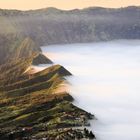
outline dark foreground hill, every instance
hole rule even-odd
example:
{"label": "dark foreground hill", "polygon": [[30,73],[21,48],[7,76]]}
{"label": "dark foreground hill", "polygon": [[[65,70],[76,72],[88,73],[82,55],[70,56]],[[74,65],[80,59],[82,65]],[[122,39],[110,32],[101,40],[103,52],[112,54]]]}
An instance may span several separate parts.
{"label": "dark foreground hill", "polygon": [[[61,90],[65,87],[63,86],[66,82],[64,76],[69,76],[72,74],[63,67],[59,65],[54,65],[44,70],[37,73],[31,73],[31,69],[27,69],[34,63],[36,64],[43,63],[52,63],[51,61],[41,54],[41,51],[34,42],[34,41],[29,38],[25,38],[21,42],[19,38],[17,45],[12,44],[7,47],[8,54],[4,58],[3,60],[1,56],[0,75],[0,140],[7,140],[26,139],[30,140],[34,139],[38,140],[44,138],[48,140],[52,140],[59,139],[59,140],[68,139],[95,138],[92,132],[89,133],[87,129],[83,130],[83,126],[89,125],[88,120],[93,118],[93,115],[77,107],[72,104],[73,99],[65,90]],[[9,52],[13,52],[10,54]]]}
{"label": "dark foreground hill", "polygon": [[[77,126],[82,126],[88,124],[87,120],[92,118],[92,115],[78,108],[70,102],[74,100],[68,93],[64,92],[60,92],[59,89],[63,83],[65,83],[63,76],[71,75],[66,69],[59,65],[55,65],[35,74],[29,75],[26,73],[19,75],[18,79],[12,79],[12,83],[8,81],[8,83],[0,87],[0,131],[0,139],[7,140],[11,137],[15,139],[26,137],[29,139],[35,138],[38,139],[44,138],[51,139],[55,139],[59,136],[59,139],[67,138],[71,138],[73,135],[73,138],[77,137],[82,138],[84,135],[81,130],[71,129]],[[19,67],[24,67],[23,62]],[[1,74],[5,74],[5,71]],[[1,84],[3,81],[1,78]],[[15,66],[18,67],[18,64]]]}
{"label": "dark foreground hill", "polygon": [[[30,140],[34,138],[35,139],[40,139],[45,138],[48,140],[60,139],[61,140],[69,138],[69,139],[73,139],[77,138],[80,139],[84,137],[89,138],[94,138],[94,135],[88,134],[88,135],[84,133],[80,126],[88,125],[88,120],[93,118],[92,115],[77,107],[72,104],[73,98],[69,94],[64,91],[59,90],[65,82],[64,76],[68,76],[72,74],[65,69],[65,68],[59,65],[55,65],[48,68],[40,72],[33,74],[27,71],[25,74],[24,68],[31,64],[31,59],[25,60],[20,60],[20,63],[14,63],[6,66],[10,69],[14,69],[14,71],[9,73],[8,69],[3,71],[4,67],[0,70],[2,75],[0,78],[1,85],[0,88],[0,139],[4,140],[8,140],[23,139],[25,138]],[[16,73],[20,73],[17,76]],[[79,127],[80,129],[76,128],[74,127]]]}

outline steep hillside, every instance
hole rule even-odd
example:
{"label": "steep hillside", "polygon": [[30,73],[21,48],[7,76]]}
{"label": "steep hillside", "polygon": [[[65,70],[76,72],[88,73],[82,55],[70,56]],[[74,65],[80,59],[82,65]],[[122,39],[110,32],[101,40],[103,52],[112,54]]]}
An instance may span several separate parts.
{"label": "steep hillside", "polygon": [[28,37],[24,38],[23,36],[15,36],[12,34],[13,35],[8,34],[10,35],[1,35],[0,42],[0,65],[4,64],[8,62],[9,64],[11,61],[15,61],[19,59],[23,59],[31,57],[33,57],[34,61],[33,62],[34,64],[49,63],[53,63],[41,53],[41,49],[40,48],[32,39]]}
{"label": "steep hillside", "polygon": [[59,65],[54,65],[42,71],[35,73],[31,73],[30,69],[29,69],[32,64],[52,63],[52,61],[45,57],[41,52],[40,48],[36,44],[31,38],[27,38],[23,39],[23,36],[17,37],[18,36],[13,37],[10,35],[5,36],[5,38],[3,34],[2,43],[0,47],[1,50],[0,55],[1,59],[0,68],[0,128],[0,139],[5,140],[26,139],[30,140],[35,139],[43,139],[52,140],[57,139],[61,140],[69,138],[70,139],[76,139],[89,138],[94,139],[95,137],[93,133],[88,131],[87,129],[83,129],[83,126],[89,125],[88,120],[93,118],[94,116],[87,112],[77,107],[72,104],[73,98],[64,90],[66,83],[64,76],[68,76],[73,75],[63,67]]}
{"label": "steep hillside", "polygon": [[55,139],[59,137],[60,140],[67,138],[72,139],[79,138],[79,139],[84,137],[89,138],[95,138],[93,134],[85,135],[84,130],[76,128],[80,126],[89,125],[88,120],[94,118],[91,114],[84,111],[78,108],[72,104],[73,98],[69,94],[64,91],[58,89],[63,88],[65,81],[64,76],[68,76],[72,74],[65,69],[65,68],[59,65],[55,65],[48,68],[40,72],[33,74],[23,73],[24,70],[19,72],[19,68],[30,64],[29,59],[28,60],[18,61],[21,63],[14,63],[6,66],[9,68],[7,69],[3,66],[1,70],[3,76],[1,77],[0,81],[2,84],[4,79],[8,82],[0,86],[0,139],[5,140],[9,140],[21,139],[26,137],[30,140],[34,138],[36,139],[47,138],[48,140]]}

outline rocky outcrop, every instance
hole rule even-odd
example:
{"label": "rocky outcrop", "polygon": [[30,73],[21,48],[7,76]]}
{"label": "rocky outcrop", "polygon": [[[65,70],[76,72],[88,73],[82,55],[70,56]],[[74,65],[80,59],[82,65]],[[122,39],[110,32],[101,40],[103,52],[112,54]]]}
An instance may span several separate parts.
{"label": "rocky outcrop", "polygon": [[48,58],[41,53],[39,53],[33,60],[32,64],[34,65],[45,64],[53,64],[53,62]]}

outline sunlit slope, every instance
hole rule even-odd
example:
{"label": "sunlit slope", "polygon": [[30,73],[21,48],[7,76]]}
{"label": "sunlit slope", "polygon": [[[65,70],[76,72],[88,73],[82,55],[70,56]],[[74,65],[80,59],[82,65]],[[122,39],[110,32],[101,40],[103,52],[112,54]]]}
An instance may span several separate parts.
{"label": "sunlit slope", "polygon": [[[54,65],[42,71],[36,73],[32,73],[30,69],[32,64],[49,63],[53,62],[47,58],[42,54],[40,49],[32,39],[28,38],[22,39],[24,37],[18,38],[11,38],[11,35],[9,40],[4,40],[8,38],[3,38],[4,46],[0,46],[1,51],[0,54],[1,58],[0,69],[0,139],[5,140],[13,139],[17,139],[28,138],[29,140],[33,138],[39,139],[40,138],[54,139],[58,137],[58,136],[64,139],[68,137],[71,138],[74,133],[73,138],[82,137],[91,137],[90,135],[85,135],[82,129],[78,130],[77,128],[71,129],[73,127],[81,126],[85,125],[89,125],[88,120],[94,117],[89,113],[85,112],[84,110],[80,109],[72,104],[73,98],[65,91],[65,87],[66,83],[64,76],[69,76],[72,74],[63,67],[59,65]],[[69,131],[69,137],[67,134]],[[91,136],[94,138],[94,135]]]}
{"label": "sunlit slope", "polygon": [[[25,67],[24,61],[19,61],[21,62],[9,66],[9,69],[15,65],[14,73],[11,71],[12,75],[4,75],[6,80],[8,77],[7,83],[0,87],[0,112],[1,110],[0,119],[0,126],[2,130],[0,137],[7,140],[11,132],[14,132],[14,138],[21,138],[19,134],[22,134],[22,128],[30,127],[30,131],[27,131],[29,136],[33,136],[37,138],[41,138],[47,135],[51,138],[55,138],[59,135],[59,131],[55,131],[61,128],[61,132],[63,135],[63,137],[66,137],[65,133],[64,128],[70,128],[76,126],[82,126],[83,122],[82,117],[80,120],[72,119],[81,116],[81,115],[88,119],[92,118],[92,115],[78,108],[71,104],[71,102],[73,99],[67,92],[63,91],[59,92],[59,88],[63,87],[66,81],[62,76],[68,76],[72,74],[65,69],[65,68],[59,65],[55,65],[35,74],[21,73],[16,78],[14,77],[18,71],[20,67]],[[73,114],[72,118],[67,116],[65,119],[66,114]],[[30,64],[30,61],[26,61],[26,63]],[[1,84],[5,81],[0,80]],[[54,131],[53,135],[50,131]],[[85,126],[87,122],[85,119]],[[12,80],[8,78],[10,76]],[[75,133],[77,133],[75,128]],[[5,71],[2,72],[5,74]]]}

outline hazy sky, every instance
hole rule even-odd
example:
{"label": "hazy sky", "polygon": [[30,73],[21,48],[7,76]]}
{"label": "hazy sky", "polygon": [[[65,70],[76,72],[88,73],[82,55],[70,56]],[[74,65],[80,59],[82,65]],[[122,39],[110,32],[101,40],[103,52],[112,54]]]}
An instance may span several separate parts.
{"label": "hazy sky", "polygon": [[140,6],[140,0],[0,0],[0,8],[5,9],[18,9],[25,10],[32,9],[36,9],[50,7],[56,7],[62,9],[68,9],[81,8],[94,6],[109,7],[123,7],[131,5],[135,5]]}

